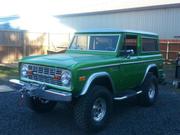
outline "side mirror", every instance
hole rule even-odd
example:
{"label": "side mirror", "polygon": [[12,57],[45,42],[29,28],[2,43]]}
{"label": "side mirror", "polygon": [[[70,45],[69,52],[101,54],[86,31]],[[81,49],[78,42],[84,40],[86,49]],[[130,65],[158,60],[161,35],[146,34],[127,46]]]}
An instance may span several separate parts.
{"label": "side mirror", "polygon": [[127,50],[121,50],[121,54],[127,58],[131,58],[129,57],[135,54],[133,49],[129,49]]}

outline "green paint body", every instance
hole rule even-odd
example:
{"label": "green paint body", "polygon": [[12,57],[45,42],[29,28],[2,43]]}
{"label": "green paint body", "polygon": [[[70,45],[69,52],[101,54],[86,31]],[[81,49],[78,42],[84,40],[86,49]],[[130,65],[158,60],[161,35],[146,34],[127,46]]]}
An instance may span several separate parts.
{"label": "green paint body", "polygon": [[[32,56],[23,58],[19,63],[29,63],[43,65],[47,66],[58,67],[70,70],[72,74],[72,84],[70,89],[54,86],[56,85],[48,85],[61,91],[70,91],[75,94],[80,94],[85,84],[90,76],[95,73],[102,72],[107,72],[110,76],[115,89],[114,93],[118,93],[127,89],[133,88],[141,84],[144,78],[147,69],[150,64],[155,64],[157,65],[159,80],[164,80],[163,63],[163,58],[159,51],[146,53],[141,51],[142,50],[141,45],[141,37],[146,36],[151,38],[155,38],[159,39],[157,35],[151,35],[135,32],[82,32],[77,34],[117,34],[121,35],[116,51],[112,52],[104,51],[92,51],[72,50],[68,50],[63,54],[48,55]],[[124,41],[124,38],[127,33],[138,36],[137,50],[137,54],[132,56],[128,58],[122,55],[120,51]],[[78,80],[80,76],[85,76],[86,80],[82,81]],[[19,78],[23,81],[30,82],[33,80],[24,80],[23,78]]]}

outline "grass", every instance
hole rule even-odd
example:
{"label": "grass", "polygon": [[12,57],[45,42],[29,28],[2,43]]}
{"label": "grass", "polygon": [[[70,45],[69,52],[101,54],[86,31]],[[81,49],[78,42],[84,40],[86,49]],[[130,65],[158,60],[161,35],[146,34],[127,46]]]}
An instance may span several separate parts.
{"label": "grass", "polygon": [[8,79],[13,78],[18,78],[18,69],[14,67],[10,67],[0,66],[0,79],[6,79],[4,80]]}

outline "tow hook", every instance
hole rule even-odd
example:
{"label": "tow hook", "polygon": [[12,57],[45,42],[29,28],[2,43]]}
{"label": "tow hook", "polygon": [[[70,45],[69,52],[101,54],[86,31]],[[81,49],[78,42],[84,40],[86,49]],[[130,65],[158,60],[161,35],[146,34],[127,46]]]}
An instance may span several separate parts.
{"label": "tow hook", "polygon": [[24,96],[26,91],[25,88],[21,88],[21,89],[17,91],[20,93],[19,104],[21,106],[23,106],[24,102]]}
{"label": "tow hook", "polygon": [[20,96],[22,99],[24,98],[25,90],[24,88],[23,88],[19,90]]}

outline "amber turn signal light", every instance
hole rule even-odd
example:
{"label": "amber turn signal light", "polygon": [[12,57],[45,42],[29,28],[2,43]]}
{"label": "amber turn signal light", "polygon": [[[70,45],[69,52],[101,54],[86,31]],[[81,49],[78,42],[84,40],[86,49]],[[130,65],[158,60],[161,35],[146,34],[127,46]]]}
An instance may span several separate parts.
{"label": "amber turn signal light", "polygon": [[55,75],[53,79],[54,80],[60,80],[62,78],[60,76],[56,75]]}
{"label": "amber turn signal light", "polygon": [[84,76],[80,76],[79,79],[79,81],[85,81],[86,79],[86,77]]}

